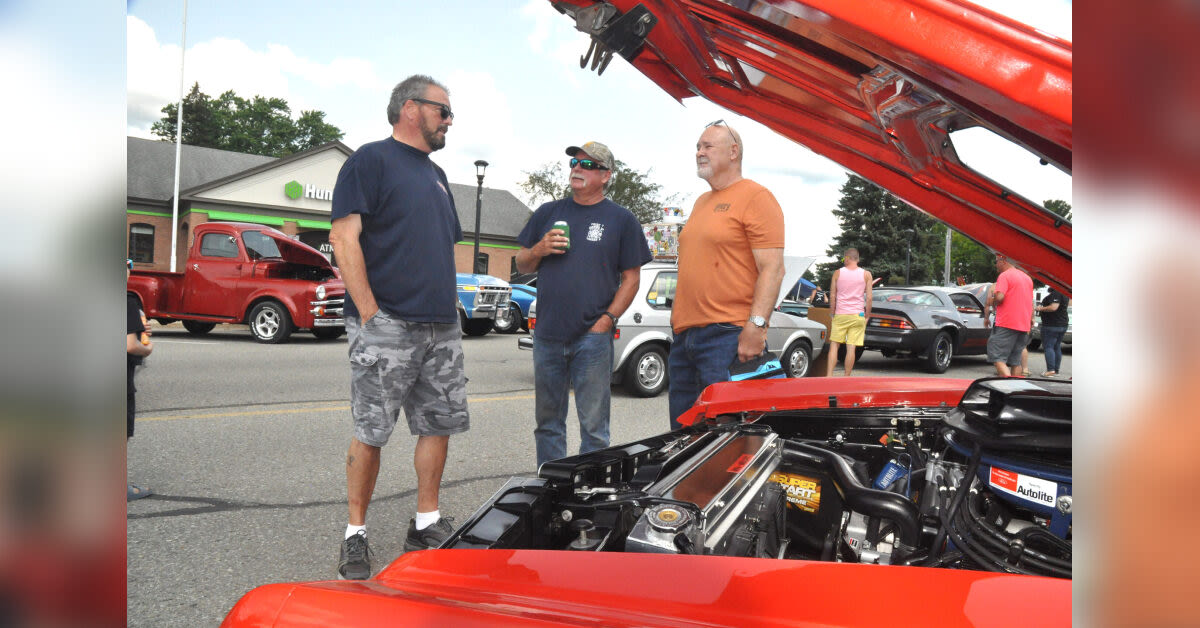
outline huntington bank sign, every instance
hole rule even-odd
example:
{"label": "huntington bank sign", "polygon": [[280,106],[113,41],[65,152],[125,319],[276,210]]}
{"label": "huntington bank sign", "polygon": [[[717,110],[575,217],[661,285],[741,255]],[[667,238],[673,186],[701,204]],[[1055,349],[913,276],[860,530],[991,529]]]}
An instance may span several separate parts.
{"label": "huntington bank sign", "polygon": [[284,192],[287,197],[293,200],[297,200],[301,198],[308,198],[331,201],[333,192],[329,189],[321,188],[311,184],[304,185],[294,180],[284,184]]}

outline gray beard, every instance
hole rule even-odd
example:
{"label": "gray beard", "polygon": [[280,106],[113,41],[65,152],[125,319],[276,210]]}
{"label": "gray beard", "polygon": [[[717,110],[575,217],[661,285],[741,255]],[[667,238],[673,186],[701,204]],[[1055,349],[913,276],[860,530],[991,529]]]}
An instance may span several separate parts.
{"label": "gray beard", "polygon": [[441,150],[445,145],[445,139],[444,135],[440,136],[437,134],[440,127],[436,128],[428,128],[422,123],[420,130],[423,138],[431,149],[431,151]]}

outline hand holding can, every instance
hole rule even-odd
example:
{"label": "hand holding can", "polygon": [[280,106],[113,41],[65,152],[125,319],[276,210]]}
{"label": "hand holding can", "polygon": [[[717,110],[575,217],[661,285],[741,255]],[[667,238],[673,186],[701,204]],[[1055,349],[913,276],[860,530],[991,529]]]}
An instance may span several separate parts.
{"label": "hand holding can", "polygon": [[557,221],[552,225],[552,229],[560,229],[563,233],[563,237],[567,238],[567,243],[563,246],[558,247],[564,250],[570,250],[570,231],[568,223],[564,221]]}

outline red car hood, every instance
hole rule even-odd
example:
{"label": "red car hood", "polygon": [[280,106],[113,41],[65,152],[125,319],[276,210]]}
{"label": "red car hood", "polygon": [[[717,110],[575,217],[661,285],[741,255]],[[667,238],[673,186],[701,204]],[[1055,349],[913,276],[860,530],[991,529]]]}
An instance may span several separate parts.
{"label": "red car hood", "polygon": [[322,268],[333,269],[331,262],[316,249],[302,242],[293,239],[278,231],[264,229],[262,233],[273,239],[285,261]]}
{"label": "red car hood", "polygon": [[[530,626],[561,625],[644,626],[1010,626],[1024,624],[1034,617],[1039,625],[1070,625],[1072,583],[1068,580],[969,571],[705,556],[513,550],[433,550],[405,554],[372,580],[268,585],[253,590],[234,607],[222,626]],[[886,598],[864,599],[863,591],[887,592]],[[903,606],[919,599],[919,610]]]}
{"label": "red car hood", "polygon": [[960,163],[949,132],[981,125],[1024,147],[1048,163],[1070,173],[1072,166],[1072,44],[961,0],[877,0],[868,3],[831,0],[718,2],[706,0],[648,2],[649,15],[638,12],[639,0],[607,0],[617,13],[596,15],[597,0],[549,0],[558,10],[575,14],[578,29],[589,34],[601,50],[614,50],[677,100],[697,95],[759,122],[851,170],[970,237],[1018,261],[1031,275],[1070,293],[1072,224]]}
{"label": "red car hood", "polygon": [[824,378],[767,379],[717,383],[709,386],[702,392],[696,403],[679,418],[680,424],[691,425],[700,419],[717,417],[722,414],[745,412],[749,414],[836,406],[841,407],[956,406],[973,380],[963,379],[916,377],[886,377]]}

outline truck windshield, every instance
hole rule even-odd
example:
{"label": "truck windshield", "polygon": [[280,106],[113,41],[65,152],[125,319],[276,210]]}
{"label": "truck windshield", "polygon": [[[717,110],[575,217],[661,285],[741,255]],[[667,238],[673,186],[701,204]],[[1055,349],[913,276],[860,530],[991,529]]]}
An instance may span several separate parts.
{"label": "truck windshield", "polygon": [[271,258],[280,258],[282,256],[274,240],[261,232],[255,231],[247,231],[243,233],[243,241],[250,259]]}

